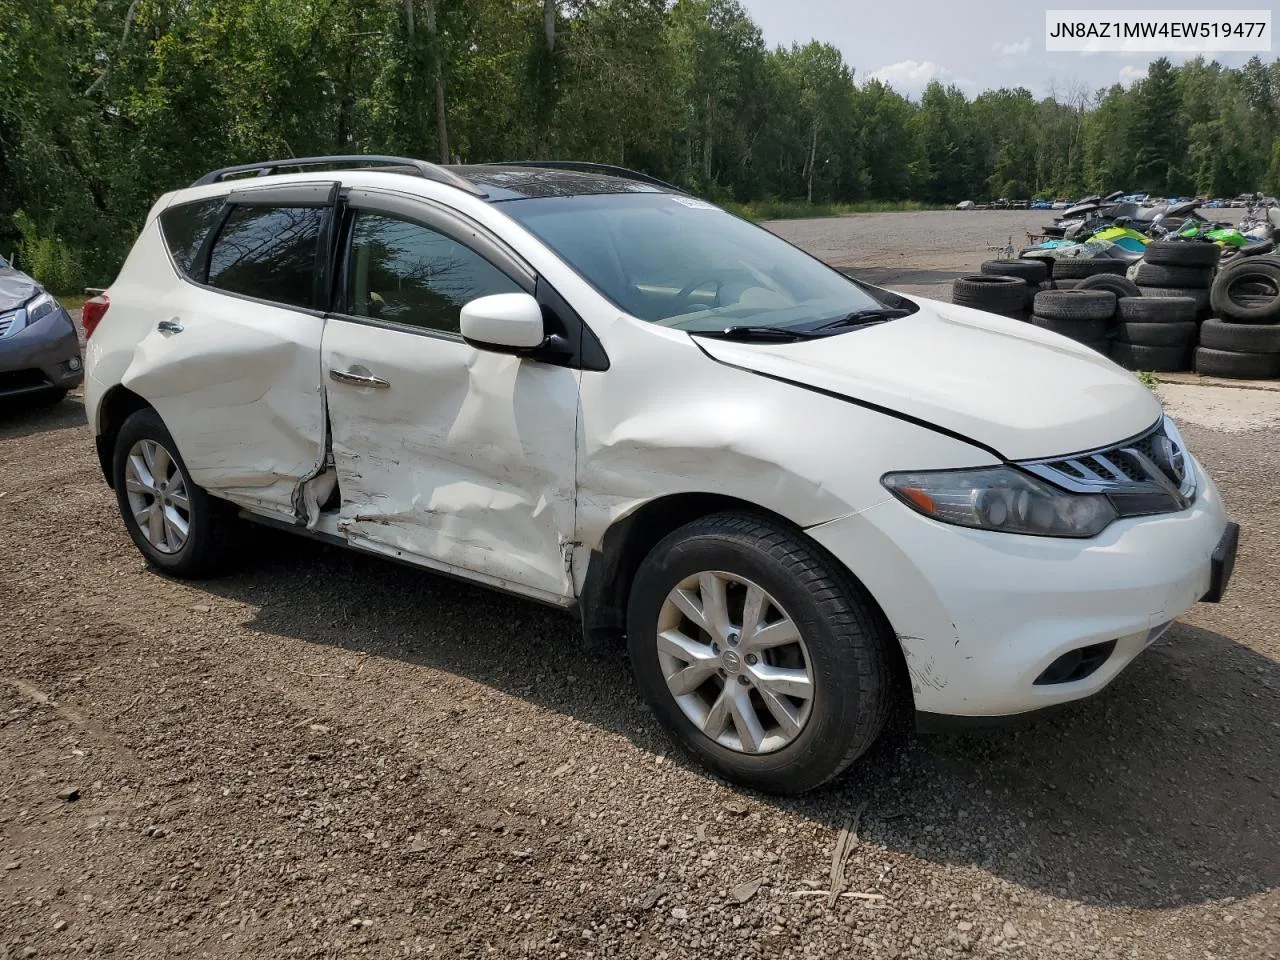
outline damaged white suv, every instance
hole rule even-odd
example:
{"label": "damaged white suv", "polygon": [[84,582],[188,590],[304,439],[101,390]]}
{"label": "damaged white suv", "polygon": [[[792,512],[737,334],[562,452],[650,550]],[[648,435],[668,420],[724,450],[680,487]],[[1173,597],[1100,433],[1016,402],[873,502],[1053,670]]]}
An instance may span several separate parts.
{"label": "damaged white suv", "polygon": [[1002,717],[1074,700],[1099,691],[1192,603],[1219,598],[1231,573],[1239,528],[1226,521],[1218,492],[1143,384],[1091,350],[1033,326],[951,305],[896,295],[849,279],[770,234],[649,177],[616,168],[563,163],[444,167],[398,158],[344,157],[274,162],[216,171],[157,201],[115,284],[86,308],[88,417],[128,532],[151,564],[173,575],[202,576],[235,559],[233,532],[243,516],[579,611],[586,631],[625,631],[639,689],[678,739],[725,778],[769,791],[800,792],[834,777],[869,747],[897,701],[931,721]]}

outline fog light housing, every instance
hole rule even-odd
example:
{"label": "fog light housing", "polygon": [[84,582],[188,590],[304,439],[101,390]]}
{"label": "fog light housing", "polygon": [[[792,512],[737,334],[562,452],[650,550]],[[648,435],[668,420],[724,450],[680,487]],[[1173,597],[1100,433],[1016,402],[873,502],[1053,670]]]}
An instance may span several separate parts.
{"label": "fog light housing", "polygon": [[1104,642],[1081,647],[1064,654],[1051,663],[1034,682],[1034,685],[1051,685],[1075,682],[1086,678],[1098,670],[1110,657],[1116,646],[1116,639]]}
{"label": "fog light housing", "polygon": [[74,372],[80,371],[82,367],[82,363],[80,358],[76,356],[67,361],[66,365],[69,371]]}

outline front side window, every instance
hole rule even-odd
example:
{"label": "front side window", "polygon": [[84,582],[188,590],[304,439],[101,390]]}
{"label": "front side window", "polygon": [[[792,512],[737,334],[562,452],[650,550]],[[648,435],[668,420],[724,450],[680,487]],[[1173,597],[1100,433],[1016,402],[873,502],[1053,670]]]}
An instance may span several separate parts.
{"label": "front side window", "polygon": [[496,205],[536,235],[617,306],[640,319],[695,332],[717,330],[736,325],[766,325],[798,329],[884,306],[847,278],[765,230],[738,219],[705,202],[685,196],[656,192],[508,200]]}
{"label": "front side window", "polygon": [[207,283],[217,288],[287,305],[308,308],[314,307],[317,242],[326,213],[322,208],[237,206],[233,209],[212,247]]}
{"label": "front side window", "polygon": [[199,279],[195,261],[209,233],[217,226],[224,207],[225,197],[216,197],[209,199],[170,206],[160,214],[160,224],[165,243],[182,275]]}
{"label": "front side window", "polygon": [[518,284],[474,251],[452,239],[423,225],[381,214],[357,210],[352,230],[346,277],[344,311],[350,315],[452,333],[460,332],[460,308],[471,300],[491,294],[520,292]]}

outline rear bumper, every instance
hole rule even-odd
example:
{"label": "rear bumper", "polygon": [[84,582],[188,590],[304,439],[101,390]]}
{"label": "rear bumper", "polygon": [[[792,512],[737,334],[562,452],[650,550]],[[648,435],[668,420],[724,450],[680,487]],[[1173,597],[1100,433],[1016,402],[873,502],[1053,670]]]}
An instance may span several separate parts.
{"label": "rear bumper", "polygon": [[73,389],[82,383],[84,375],[78,338],[74,326],[66,312],[60,307],[56,311],[15,334],[0,341],[0,396],[12,397]]}
{"label": "rear bumper", "polygon": [[[1217,488],[1196,462],[1199,496],[1191,508],[1176,514],[1118,521],[1096,538],[1082,541],[1015,536],[943,526],[891,500],[860,514],[808,529],[808,533],[841,559],[877,599],[896,632],[907,661],[917,712],[953,717],[990,718],[1021,714],[1081,699],[1101,691],[1175,619],[1202,598],[1212,599],[1216,552],[1229,529]],[[1048,683],[1048,669],[1083,648],[1103,649],[1106,657],[1083,676]]]}

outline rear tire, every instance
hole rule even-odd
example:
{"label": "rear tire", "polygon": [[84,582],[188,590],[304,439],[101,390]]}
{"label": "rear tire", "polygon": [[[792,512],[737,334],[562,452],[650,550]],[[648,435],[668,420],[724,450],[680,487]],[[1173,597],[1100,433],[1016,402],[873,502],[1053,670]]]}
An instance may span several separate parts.
{"label": "rear tire", "polygon": [[[840,566],[799,532],[769,518],[743,513],[720,513],[689,523],[664,538],[641,563],[632,586],[627,615],[629,651],[638,688],[663,724],[700,761],[730,781],[771,793],[803,793],[837,776],[869,748],[884,727],[893,702],[892,634],[870,600]],[[788,675],[793,691],[808,691],[808,699],[779,698],[779,689],[764,680],[769,670]],[[754,638],[780,625],[769,645],[756,646]],[[753,589],[763,595],[758,613],[749,613]],[[720,616],[701,618],[706,605],[722,610]],[[796,680],[807,672],[807,687]]]}
{"label": "rear tire", "polygon": [[156,411],[148,407],[131,414],[122,425],[115,443],[112,476],[119,507],[128,534],[150,565],[164,573],[181,578],[200,578],[223,572],[231,556],[235,534],[240,523],[229,504],[212,497],[192,482],[172,437]]}

